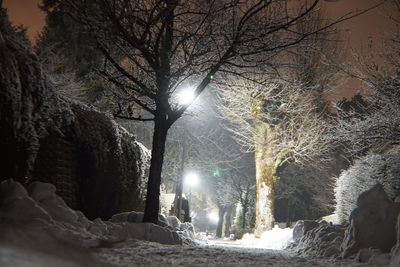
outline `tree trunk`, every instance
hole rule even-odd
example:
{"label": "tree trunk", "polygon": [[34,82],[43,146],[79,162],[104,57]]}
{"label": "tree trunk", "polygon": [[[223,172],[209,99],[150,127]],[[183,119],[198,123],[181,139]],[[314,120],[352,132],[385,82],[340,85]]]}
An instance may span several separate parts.
{"label": "tree trunk", "polygon": [[242,229],[245,229],[246,227],[246,218],[248,207],[247,205],[243,205],[242,208]]}
{"label": "tree trunk", "polygon": [[224,220],[224,215],[226,211],[226,207],[224,206],[218,206],[218,212],[219,218],[217,227],[216,232],[216,237],[221,238],[222,236],[222,231]]}
{"label": "tree trunk", "polygon": [[160,189],[162,168],[164,157],[165,144],[168,131],[169,128],[166,119],[161,118],[156,118],[154,125],[154,129],[151,159],[147,189],[146,202],[143,220],[143,222],[149,222],[157,224],[158,220],[159,206]]}
{"label": "tree trunk", "polygon": [[286,215],[286,227],[290,227],[290,197],[288,197],[287,200]]}
{"label": "tree trunk", "polygon": [[249,206],[249,186],[248,186],[245,192],[245,197],[241,204],[242,206],[242,229],[245,229],[246,227],[246,217]]}
{"label": "tree trunk", "polygon": [[[255,234],[258,238],[264,232],[272,229],[274,221],[275,190],[279,182],[279,177],[276,176],[276,170],[282,160],[280,156],[269,148],[267,142],[260,142],[260,144],[256,145],[255,155],[256,175],[256,188],[257,192],[256,197],[256,217]],[[260,129],[264,131],[265,136],[274,134],[273,129],[267,126],[261,126]]]}
{"label": "tree trunk", "polygon": [[230,205],[227,209],[227,211],[225,215],[224,222],[224,228],[223,232],[225,237],[229,237],[230,235],[232,223],[232,214],[234,209],[234,205]]}

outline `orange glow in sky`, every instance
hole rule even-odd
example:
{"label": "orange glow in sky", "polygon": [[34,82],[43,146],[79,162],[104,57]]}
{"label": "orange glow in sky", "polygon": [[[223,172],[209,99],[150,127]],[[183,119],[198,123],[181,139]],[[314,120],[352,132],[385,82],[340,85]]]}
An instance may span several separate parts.
{"label": "orange glow in sky", "polygon": [[43,12],[42,13],[38,7],[40,0],[3,0],[3,7],[8,8],[8,14],[10,19],[13,24],[18,25],[22,24],[28,27],[28,37],[32,40],[36,37],[41,30],[45,23],[45,16]]}
{"label": "orange glow in sky", "polygon": [[[372,39],[376,47],[379,47],[382,41],[382,35],[385,34],[387,35],[394,31],[396,26],[386,17],[390,13],[399,15],[400,12],[392,12],[395,10],[389,10],[394,7],[388,3],[384,5],[360,16],[345,22],[340,26],[348,29],[348,32],[343,33],[344,38],[347,39],[352,49],[359,51],[366,49],[368,41]],[[28,35],[33,41],[45,23],[45,17],[38,7],[40,0],[3,0],[3,6],[8,9],[10,20],[15,24],[22,24],[28,27]],[[341,16],[348,12],[367,8],[381,2],[381,0],[330,0],[321,2],[321,7],[329,17],[334,18]],[[351,82],[344,86],[339,94],[341,96],[351,96],[354,92],[355,84]]]}

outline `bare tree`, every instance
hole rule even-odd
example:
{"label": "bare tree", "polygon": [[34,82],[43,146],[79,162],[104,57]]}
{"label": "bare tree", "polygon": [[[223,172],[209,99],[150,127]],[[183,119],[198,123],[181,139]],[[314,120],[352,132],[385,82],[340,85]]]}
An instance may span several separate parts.
{"label": "bare tree", "polygon": [[373,89],[373,94],[365,97],[368,107],[363,107],[365,111],[361,114],[353,111],[339,111],[340,115],[333,125],[333,129],[331,137],[335,141],[343,143],[350,155],[354,158],[365,156],[368,152],[380,154],[400,144],[400,110],[399,95],[394,95],[390,98],[380,95],[379,90],[385,89],[398,91],[400,86],[400,77],[393,77],[382,83],[375,83],[373,87],[368,86],[368,89]]}
{"label": "bare tree", "polygon": [[[246,182],[255,185],[254,164],[247,164],[250,162],[242,160],[244,157],[239,145],[232,139],[230,133],[222,127],[223,121],[215,112],[209,110],[207,114],[214,114],[206,122],[194,131],[196,137],[191,140],[193,146],[190,155],[191,162],[197,169],[201,171],[205,184],[210,194],[212,200],[218,208],[218,214],[219,218],[216,233],[216,237],[221,237],[230,231],[231,224],[236,206],[240,201],[241,195],[244,198]],[[249,203],[247,203],[246,208],[248,209]],[[248,202],[250,197],[248,192]]]}
{"label": "bare tree", "polygon": [[[355,157],[363,156],[368,152],[379,154],[384,152],[400,144],[400,74],[400,33],[399,31],[394,34],[385,37],[381,51],[376,52],[372,44],[369,45],[370,48],[367,55],[354,54],[359,65],[358,70],[349,72],[350,75],[358,79],[362,82],[363,89],[363,103],[358,104],[357,109],[343,110],[338,104],[339,114],[338,119],[333,126],[334,130],[332,135],[332,139],[345,144],[351,155]],[[393,4],[392,13],[392,18],[395,23],[400,25],[400,20],[396,19],[400,14],[400,1],[393,0],[389,3]]]}
{"label": "bare tree", "polygon": [[236,203],[240,204],[241,212],[241,220],[240,225],[242,229],[245,229],[248,224],[248,214],[251,208],[251,205],[255,203],[256,184],[255,175],[254,158],[253,153],[247,153],[240,157],[235,165],[234,172],[232,173],[228,182],[231,189],[232,196]]}
{"label": "bare tree", "polygon": [[[336,66],[340,57],[339,49],[335,35],[316,34],[294,49],[287,50],[286,60],[288,68],[281,68],[276,75],[271,71],[258,76],[254,75],[251,80],[236,76],[226,76],[224,83],[219,84],[220,102],[221,111],[224,115],[233,125],[230,129],[242,145],[255,152],[257,188],[256,223],[256,235],[260,235],[264,231],[272,228],[273,216],[275,191],[279,182],[278,169],[284,167],[286,162],[295,162],[299,164],[314,164],[317,159],[319,164],[329,160],[333,142],[326,137],[329,128],[325,119],[326,109],[323,103],[323,94],[335,87],[341,76]],[[309,19],[295,27],[301,32],[309,32],[322,27],[326,23],[319,13],[308,14]]]}
{"label": "bare tree", "polygon": [[328,128],[322,116],[317,110],[311,94],[303,92],[301,86],[289,85],[285,86],[274,84],[268,87],[249,82],[238,81],[220,90],[224,104],[220,106],[227,119],[231,121],[234,126],[231,130],[242,144],[255,151],[255,156],[257,175],[257,225],[259,233],[272,227],[274,191],[279,181],[276,171],[288,161],[295,161],[299,163],[311,163],[317,158],[321,161],[328,158],[331,147],[329,140],[323,137]]}
{"label": "bare tree", "polygon": [[85,100],[88,89],[85,86],[83,81],[78,79],[75,73],[71,71],[60,70],[60,62],[64,62],[64,58],[62,54],[55,52],[50,49],[45,50],[47,51],[42,51],[40,56],[41,62],[45,69],[48,74],[48,79],[53,83],[55,88],[59,94],[70,99],[82,101],[83,102]]}
{"label": "bare tree", "polygon": [[315,9],[319,0],[308,1],[304,0],[298,1],[298,6],[293,7],[290,0],[239,0],[235,1],[199,0],[138,0],[134,1],[122,0],[101,0],[90,3],[84,0],[64,0],[71,9],[71,16],[83,25],[93,35],[97,47],[106,58],[101,74],[125,94],[126,100],[133,102],[142,109],[142,113],[130,118],[145,121],[154,120],[154,131],[152,145],[152,156],[149,175],[144,221],[157,223],[161,175],[164,156],[165,142],[169,128],[186,110],[190,104],[180,105],[176,100],[176,96],[186,84],[193,86],[194,99],[216,78],[218,73],[234,73],[245,76],[254,71],[254,66],[259,65],[263,66],[269,64],[273,56],[305,40],[312,35],[327,28],[316,29],[306,32],[299,32],[294,28],[304,17]]}
{"label": "bare tree", "polygon": [[[244,229],[247,224],[247,214],[255,196],[255,181],[254,164],[248,164],[249,162],[245,160],[246,156],[240,155],[240,151],[236,150],[236,154],[237,158],[227,165],[221,160],[218,165],[218,169],[213,175],[208,177],[209,182],[209,190],[211,193],[211,198],[218,208],[218,213],[219,219],[217,227],[216,236],[221,237],[225,234],[229,233],[233,217],[232,215],[237,205],[240,204],[242,211],[241,224]],[[218,150],[213,150],[214,153],[218,153]]]}
{"label": "bare tree", "polygon": [[[224,234],[229,234],[236,205],[240,203],[242,207],[245,219],[248,211],[252,202],[253,194],[255,197],[255,176],[254,159],[252,153],[243,153],[239,144],[232,139],[232,134],[223,127],[224,121],[218,113],[214,95],[211,91],[206,94],[204,93],[197,103],[197,116],[187,118],[185,125],[187,132],[185,133],[187,146],[187,156],[185,165],[198,171],[202,179],[202,187],[207,189],[212,200],[218,208],[219,212],[219,221],[217,227],[217,236],[220,237]],[[176,125],[181,125],[184,120],[180,120]],[[201,103],[207,103],[207,106],[201,106]],[[175,127],[170,129],[173,131]]]}

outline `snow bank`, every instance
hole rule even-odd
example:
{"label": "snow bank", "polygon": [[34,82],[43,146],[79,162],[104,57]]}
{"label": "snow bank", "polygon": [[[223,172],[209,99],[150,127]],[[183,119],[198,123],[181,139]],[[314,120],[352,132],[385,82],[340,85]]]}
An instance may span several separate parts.
{"label": "snow bank", "polygon": [[287,228],[281,229],[276,226],[271,230],[263,233],[260,238],[256,238],[254,234],[250,234],[246,233],[242,239],[235,241],[241,246],[257,248],[270,249],[281,250],[286,248],[293,240],[293,229]]}
{"label": "snow bank", "polygon": [[353,210],[349,219],[349,224],[341,225],[335,225],[322,221],[318,223],[310,221],[304,222],[300,221],[294,226],[295,241],[290,247],[297,253],[303,256],[308,256],[330,258],[352,258],[361,263],[368,263],[368,266],[389,266],[389,262],[392,261],[392,266],[399,266],[400,258],[400,204],[389,199],[382,185],[378,184],[369,190],[362,193],[357,200],[357,207]]}
{"label": "snow bank", "polygon": [[136,212],[127,212],[114,215],[110,221],[103,221],[98,218],[92,221],[87,219],[81,212],[70,209],[60,197],[56,193],[56,189],[53,185],[45,183],[37,182],[30,184],[27,190],[20,184],[10,179],[0,183],[0,222],[1,228],[8,226],[21,226],[40,231],[45,231],[49,233],[57,239],[70,244],[79,244],[84,248],[100,247],[105,245],[110,245],[132,239],[136,239],[162,243],[163,244],[180,244],[193,242],[194,234],[194,230],[192,225],[187,223],[182,224],[176,219],[173,226],[169,225],[167,218],[162,215],[159,219],[165,227],[149,223],[141,223],[142,213]]}
{"label": "snow bank", "polygon": [[[318,223],[317,222],[304,231],[300,231],[304,234],[296,242],[292,244],[291,248],[297,253],[304,256],[325,257],[337,257],[341,252],[341,246],[346,228],[345,226],[337,225],[332,225],[325,222]],[[294,227],[296,228],[298,224]]]}

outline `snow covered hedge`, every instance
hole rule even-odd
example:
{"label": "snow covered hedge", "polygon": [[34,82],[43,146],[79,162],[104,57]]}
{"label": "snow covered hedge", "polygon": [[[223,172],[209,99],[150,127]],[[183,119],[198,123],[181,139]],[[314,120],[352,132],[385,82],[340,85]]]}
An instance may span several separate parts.
{"label": "snow covered hedge", "polygon": [[39,181],[53,184],[57,189],[57,194],[71,207],[81,211],[90,219],[100,218],[107,219],[116,213],[133,210],[140,210],[143,205],[146,181],[145,173],[149,159],[149,151],[137,141],[136,137],[117,124],[112,117],[107,115],[81,103],[72,101],[57,94],[57,84],[53,83],[42,67],[37,56],[33,53],[29,43],[23,41],[9,23],[4,9],[0,8],[0,150],[4,156],[0,162],[0,182],[11,178],[26,186],[29,182]]}
{"label": "snow covered hedge", "polygon": [[369,155],[359,160],[355,161],[354,165],[347,170],[342,172],[336,182],[335,190],[336,208],[335,212],[338,216],[339,222],[346,222],[351,212],[356,206],[357,199],[360,194],[374,186],[378,182],[382,184],[390,199],[400,195],[400,148],[381,155],[375,154]]}

